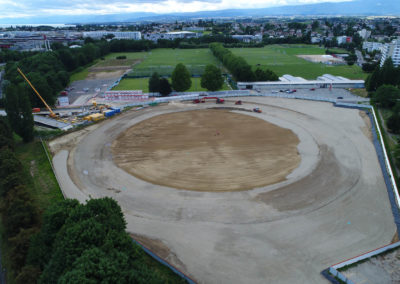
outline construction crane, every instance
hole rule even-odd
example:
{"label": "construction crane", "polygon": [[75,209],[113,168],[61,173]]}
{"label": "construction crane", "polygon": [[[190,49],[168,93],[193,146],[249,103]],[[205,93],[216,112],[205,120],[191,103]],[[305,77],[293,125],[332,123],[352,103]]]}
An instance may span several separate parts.
{"label": "construction crane", "polygon": [[52,110],[50,107],[41,96],[39,93],[28,79],[24,74],[18,67],[17,70],[21,75],[27,82],[37,95],[44,104],[50,113],[49,116],[53,118],[56,118],[57,116]]}

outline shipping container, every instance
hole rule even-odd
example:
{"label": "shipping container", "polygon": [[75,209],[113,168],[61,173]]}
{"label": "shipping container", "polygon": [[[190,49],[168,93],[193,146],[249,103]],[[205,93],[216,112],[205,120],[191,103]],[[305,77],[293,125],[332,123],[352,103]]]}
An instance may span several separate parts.
{"label": "shipping container", "polygon": [[105,117],[110,117],[114,115],[115,114],[115,110],[108,110],[104,112]]}

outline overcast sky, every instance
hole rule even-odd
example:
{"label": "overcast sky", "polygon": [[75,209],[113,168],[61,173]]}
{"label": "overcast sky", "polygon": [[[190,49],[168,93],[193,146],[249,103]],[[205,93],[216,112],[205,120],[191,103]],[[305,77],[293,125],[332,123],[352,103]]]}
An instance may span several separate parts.
{"label": "overcast sky", "polygon": [[190,12],[227,9],[258,8],[276,6],[317,3],[324,2],[340,2],[344,0],[253,0],[195,0],[197,1],[189,0],[0,0],[0,19],[36,16],[75,15],[92,15],[137,12],[170,13],[175,12]]}

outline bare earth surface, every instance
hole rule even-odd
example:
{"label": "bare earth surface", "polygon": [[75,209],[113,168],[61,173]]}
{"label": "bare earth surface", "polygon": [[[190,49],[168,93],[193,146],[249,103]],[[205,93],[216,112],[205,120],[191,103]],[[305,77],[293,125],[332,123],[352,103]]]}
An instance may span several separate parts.
{"label": "bare earth surface", "polygon": [[261,119],[237,113],[221,110],[202,110],[173,113],[157,116],[137,124],[121,134],[112,144],[112,151],[115,163],[121,168],[137,177],[155,184],[176,188],[199,191],[228,191],[245,190],[276,183],[285,180],[286,176],[299,165],[300,157],[297,150],[298,138],[292,131],[278,127]]}
{"label": "bare earth surface", "polygon": [[[65,196],[75,197],[82,201],[86,198],[110,196],[116,199],[123,209],[129,232],[147,239],[147,244],[168,258],[175,265],[201,283],[328,283],[319,273],[331,265],[387,244],[391,241],[395,233],[395,228],[386,189],[374,147],[370,139],[365,118],[360,115],[358,110],[338,108],[329,103],[274,98],[246,97],[241,99],[244,103],[242,107],[250,110],[255,107],[261,107],[262,114],[234,110],[231,114],[245,115],[261,119],[283,129],[290,129],[298,138],[297,151],[301,158],[297,168],[290,172],[282,182],[243,191],[206,192],[176,189],[170,186],[163,186],[140,179],[117,166],[114,162],[112,144],[125,131],[138,124],[159,115],[215,107],[211,102],[199,105],[187,104],[173,104],[128,112],[109,120],[103,121],[90,131],[71,136],[72,142],[68,143],[68,136],[61,137],[61,142],[53,141],[54,165]],[[234,99],[226,101],[225,107],[234,106]],[[338,95],[332,91],[332,97]]]}
{"label": "bare earth surface", "polygon": [[323,62],[321,63],[326,63],[330,62],[335,63],[345,63],[345,62],[342,58],[334,57],[330,55],[297,55],[297,56],[306,60],[309,61],[316,63]]}

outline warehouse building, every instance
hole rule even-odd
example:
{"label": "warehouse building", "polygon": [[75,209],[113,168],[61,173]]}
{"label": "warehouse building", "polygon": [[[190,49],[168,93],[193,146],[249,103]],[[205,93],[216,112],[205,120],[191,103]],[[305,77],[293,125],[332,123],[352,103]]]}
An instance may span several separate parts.
{"label": "warehouse building", "polygon": [[334,76],[330,74],[325,74],[319,77],[315,80],[307,80],[301,77],[295,77],[291,75],[286,74],[279,78],[279,81],[257,82],[238,82],[237,85],[240,90],[249,89],[257,90],[262,91],[266,90],[289,89],[295,89],[328,88],[364,88],[365,80],[352,80],[339,76]]}

